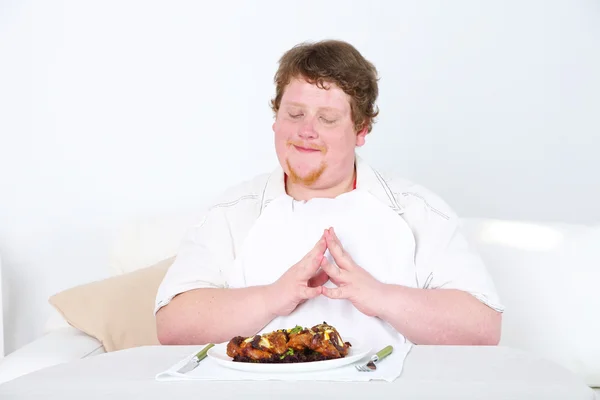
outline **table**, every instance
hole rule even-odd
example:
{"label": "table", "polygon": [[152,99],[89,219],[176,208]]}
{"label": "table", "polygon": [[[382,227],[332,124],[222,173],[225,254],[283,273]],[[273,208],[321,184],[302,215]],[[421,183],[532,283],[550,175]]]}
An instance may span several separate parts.
{"label": "table", "polygon": [[415,346],[406,359],[402,376],[394,382],[318,382],[242,381],[238,382],[194,381],[159,382],[154,380],[155,375],[192,353],[198,346],[148,346],[104,354],[40,370],[0,385],[0,400],[33,398],[70,400],[75,399],[165,399],[169,398],[256,399],[276,398],[289,400],[296,399],[387,399],[547,399],[590,400],[595,399],[594,391],[588,387],[575,375],[557,365],[524,352],[503,347],[481,346]]}

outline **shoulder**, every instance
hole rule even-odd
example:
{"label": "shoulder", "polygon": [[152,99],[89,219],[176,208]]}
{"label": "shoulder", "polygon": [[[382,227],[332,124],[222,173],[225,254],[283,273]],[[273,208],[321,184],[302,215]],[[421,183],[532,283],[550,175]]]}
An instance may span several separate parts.
{"label": "shoulder", "polygon": [[270,175],[269,173],[263,173],[230,186],[216,195],[210,203],[209,209],[222,208],[229,208],[243,202],[249,203],[260,202]]}
{"label": "shoulder", "polygon": [[381,174],[383,180],[389,188],[397,202],[400,210],[400,215],[413,234],[416,244],[416,259],[421,263],[445,253],[450,248],[455,247],[457,243],[456,239],[462,237],[461,228],[461,219],[449,204],[438,194],[429,188],[393,173],[386,172]]}
{"label": "shoulder", "polygon": [[423,185],[416,183],[397,174],[389,171],[379,169],[377,172],[385,183],[392,193],[396,201],[404,213],[409,215],[416,214],[429,216],[433,219],[438,219],[441,221],[457,221],[458,217],[453,209],[440,195],[429,188]]}
{"label": "shoulder", "polygon": [[199,228],[204,227],[204,229],[218,225],[227,226],[236,221],[241,220],[245,221],[252,220],[257,217],[260,211],[262,198],[265,188],[271,174],[269,173],[263,173],[229,186],[219,192],[213,193],[205,205],[201,214],[196,218],[192,224],[193,228]]}
{"label": "shoulder", "polygon": [[423,250],[427,248],[437,248],[446,246],[460,229],[460,219],[451,206],[437,193],[423,185],[392,172],[379,169],[375,172],[394,198],[400,215],[411,230],[419,246]]}

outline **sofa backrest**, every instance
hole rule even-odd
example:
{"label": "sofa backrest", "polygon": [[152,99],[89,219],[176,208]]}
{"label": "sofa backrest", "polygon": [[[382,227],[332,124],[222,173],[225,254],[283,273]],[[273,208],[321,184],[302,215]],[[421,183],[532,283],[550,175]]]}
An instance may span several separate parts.
{"label": "sofa backrest", "polygon": [[202,211],[189,211],[166,215],[133,220],[120,227],[115,233],[115,238],[109,261],[109,268],[114,275],[122,274],[153,265],[176,254],[184,236],[195,221],[202,217]]}
{"label": "sofa backrest", "polygon": [[479,219],[464,219],[464,230],[469,240],[482,256],[493,278],[500,296],[506,308],[503,318],[501,345],[530,351],[566,367],[579,375],[591,386],[600,386],[600,226],[590,227],[579,225],[552,223],[537,223]]}
{"label": "sofa backrest", "polygon": [[5,353],[4,348],[4,328],[3,317],[4,313],[3,302],[3,288],[4,284],[2,278],[2,259],[0,253],[0,359],[4,358]]}

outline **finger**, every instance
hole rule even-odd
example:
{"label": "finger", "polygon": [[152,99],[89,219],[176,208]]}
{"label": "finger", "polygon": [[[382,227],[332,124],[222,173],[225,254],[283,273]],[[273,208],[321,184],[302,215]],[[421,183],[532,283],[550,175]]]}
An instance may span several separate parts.
{"label": "finger", "polygon": [[326,249],[326,245],[325,234],[322,234],[322,235],[317,242],[311,251],[312,254],[315,254],[324,253]]}
{"label": "finger", "polygon": [[302,262],[307,263],[311,261],[317,256],[324,254],[327,248],[327,244],[325,239],[325,235],[323,234],[312,249],[303,257]]}
{"label": "finger", "polygon": [[322,293],[323,286],[319,286],[317,287],[304,287],[303,293],[301,294],[303,299],[311,299],[318,296]]}
{"label": "finger", "polygon": [[322,287],[322,294],[329,298],[334,299],[345,299],[349,297],[349,292],[346,286],[341,286],[343,287],[332,288]]}
{"label": "finger", "polygon": [[324,257],[321,263],[321,268],[328,276],[334,284],[338,285],[343,282],[344,271],[339,269],[338,267],[332,264]]}
{"label": "finger", "polygon": [[[300,266],[304,266],[314,261],[316,257],[322,249],[323,256],[327,248],[327,245],[324,234],[315,244],[313,248],[302,257],[296,265]],[[320,258],[319,261],[320,263]]]}
{"label": "finger", "polygon": [[303,260],[302,264],[302,268],[301,277],[307,280],[311,278],[316,272],[319,268],[322,260],[327,247],[324,237],[307,256],[307,258]]}
{"label": "finger", "polygon": [[332,227],[328,229],[326,236],[326,245],[335,261],[338,266],[342,269],[351,270],[355,264],[350,256],[343,248]]}
{"label": "finger", "polygon": [[311,278],[309,279],[308,284],[309,287],[314,287],[321,286],[326,283],[329,279],[328,275],[325,271],[321,269]]}
{"label": "finger", "polygon": [[313,277],[316,273],[320,266],[321,262],[324,257],[324,255],[313,256],[312,260],[308,260],[304,262],[300,271],[300,278],[305,281],[307,281]]}

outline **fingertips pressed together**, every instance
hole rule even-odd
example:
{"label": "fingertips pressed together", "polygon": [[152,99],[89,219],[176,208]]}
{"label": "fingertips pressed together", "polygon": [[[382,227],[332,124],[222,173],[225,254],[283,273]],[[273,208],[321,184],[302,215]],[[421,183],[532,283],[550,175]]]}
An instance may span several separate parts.
{"label": "fingertips pressed together", "polygon": [[311,299],[316,297],[322,294],[322,292],[323,286],[311,287],[307,286],[304,290],[304,298],[307,299]]}
{"label": "fingertips pressed together", "polygon": [[345,288],[343,287],[331,288],[323,287],[322,294],[327,297],[333,299],[340,299],[345,298],[348,296],[345,292]]}

